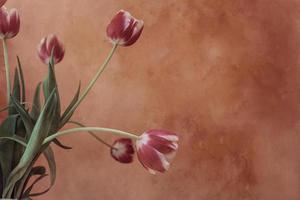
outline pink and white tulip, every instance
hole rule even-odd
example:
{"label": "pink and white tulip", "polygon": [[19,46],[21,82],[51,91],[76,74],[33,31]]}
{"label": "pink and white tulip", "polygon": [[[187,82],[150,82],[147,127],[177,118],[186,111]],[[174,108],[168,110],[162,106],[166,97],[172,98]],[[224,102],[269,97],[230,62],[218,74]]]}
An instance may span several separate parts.
{"label": "pink and white tulip", "polygon": [[1,7],[0,10],[0,38],[5,39],[9,39],[14,37],[19,33],[20,25],[20,19],[18,11],[15,9],[11,9],[9,10],[4,7]]}
{"label": "pink and white tulip", "polygon": [[5,4],[7,0],[0,0],[0,7],[1,7]]}
{"label": "pink and white tulip", "polygon": [[137,20],[136,18],[132,17],[130,13],[126,11],[122,10],[120,10],[111,21],[106,30],[108,38],[110,39],[112,43],[116,44],[123,46],[129,46],[135,43],[141,34],[143,29],[144,25],[142,20]]}
{"label": "pink and white tulip", "polygon": [[113,158],[119,162],[124,163],[131,163],[133,160],[134,150],[132,142],[132,140],[127,138],[119,138],[121,139],[117,139],[113,144],[111,150],[111,154]]}
{"label": "pink and white tulip", "polygon": [[137,152],[138,158],[141,163],[150,173],[155,174],[156,171],[160,172],[164,172],[168,170],[171,161],[175,155],[178,148],[178,136],[174,133],[166,131],[160,130],[151,130],[142,134],[136,142]]}
{"label": "pink and white tulip", "polygon": [[41,39],[40,43],[38,47],[38,54],[40,58],[45,64],[49,64],[49,63],[51,59],[51,54],[53,50],[53,58],[54,64],[56,64],[60,62],[63,59],[65,52],[63,44],[60,42],[56,35],[52,34]]}

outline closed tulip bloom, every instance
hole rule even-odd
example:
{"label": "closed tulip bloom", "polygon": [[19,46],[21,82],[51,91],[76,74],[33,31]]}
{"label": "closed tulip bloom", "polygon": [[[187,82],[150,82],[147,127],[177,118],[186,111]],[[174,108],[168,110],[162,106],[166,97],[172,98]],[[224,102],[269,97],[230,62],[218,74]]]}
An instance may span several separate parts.
{"label": "closed tulip bloom", "polygon": [[124,46],[128,46],[134,44],[137,40],[141,34],[143,29],[143,21],[141,20],[137,20],[136,18],[132,17],[130,13],[126,11],[120,10],[111,21],[106,30],[108,38],[110,39],[112,43],[116,43],[119,45]]}
{"label": "closed tulip bloom", "polygon": [[54,64],[56,64],[60,62],[63,59],[65,51],[64,48],[63,44],[59,41],[56,35],[52,34],[48,36],[43,38],[40,43],[38,47],[38,54],[40,58],[45,64],[49,64],[51,58],[51,54],[53,51],[53,58]]}
{"label": "closed tulip bloom", "polygon": [[113,158],[119,162],[124,163],[131,163],[133,160],[134,149],[133,147],[132,140],[127,138],[119,138],[121,139],[117,139],[113,144],[111,150],[111,154]]}
{"label": "closed tulip bloom", "polygon": [[7,0],[0,0],[0,7],[1,7],[5,4]]}
{"label": "closed tulip bloom", "polygon": [[18,11],[15,9],[8,10],[4,7],[1,7],[0,10],[0,37],[3,39],[9,39],[14,37],[18,34],[20,27],[20,20]]}
{"label": "closed tulip bloom", "polygon": [[137,152],[138,158],[141,163],[150,173],[155,174],[156,171],[161,172],[165,172],[170,167],[170,162],[175,155],[178,147],[177,140],[178,142],[178,136],[174,133],[166,131],[160,130],[151,130],[142,134],[136,142]]}

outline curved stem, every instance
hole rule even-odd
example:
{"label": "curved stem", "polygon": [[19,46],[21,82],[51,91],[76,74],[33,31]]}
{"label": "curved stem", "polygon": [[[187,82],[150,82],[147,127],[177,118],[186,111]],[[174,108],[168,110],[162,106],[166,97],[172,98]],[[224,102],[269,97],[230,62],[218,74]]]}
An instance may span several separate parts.
{"label": "curved stem", "polygon": [[100,67],[95,75],[88,85],[83,93],[79,98],[78,100],[66,115],[66,117],[64,118],[68,119],[68,118],[75,110],[84,99],[92,88],[95,83],[99,77],[103,72],[107,66],[112,57],[115,52],[117,48],[118,44],[114,44],[109,54],[102,65]]}
{"label": "curved stem", "polygon": [[[106,146],[110,148],[114,148],[113,146],[109,144],[99,137],[93,132],[92,131],[88,131],[88,133],[92,136],[98,141],[105,145]],[[81,127],[87,127],[82,124],[78,122],[74,121],[69,121],[68,123],[76,124],[77,125]]]}
{"label": "curved stem", "polygon": [[126,132],[119,130],[107,128],[97,127],[84,127],[80,128],[75,128],[64,130],[65,131],[60,131],[54,134],[49,136],[44,140],[43,144],[50,142],[54,139],[60,136],[67,135],[72,133],[86,131],[103,132],[109,132],[115,135],[129,138],[133,139],[137,139],[139,136],[136,135],[131,133]]}
{"label": "curved stem", "polygon": [[5,69],[6,75],[7,91],[7,104],[9,104],[10,98],[11,85],[10,80],[10,68],[8,58],[8,53],[7,44],[5,39],[2,39],[3,45],[3,53],[4,57]]}

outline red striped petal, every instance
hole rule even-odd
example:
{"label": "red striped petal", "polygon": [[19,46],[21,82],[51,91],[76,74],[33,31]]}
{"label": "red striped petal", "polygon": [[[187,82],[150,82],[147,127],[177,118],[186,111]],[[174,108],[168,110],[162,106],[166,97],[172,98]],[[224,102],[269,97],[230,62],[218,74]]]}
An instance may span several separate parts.
{"label": "red striped petal", "polygon": [[161,172],[165,172],[168,168],[169,167],[169,163],[166,159],[163,154],[159,152],[150,146],[148,145],[142,145],[137,151],[138,158],[145,168],[149,170],[150,169]]}

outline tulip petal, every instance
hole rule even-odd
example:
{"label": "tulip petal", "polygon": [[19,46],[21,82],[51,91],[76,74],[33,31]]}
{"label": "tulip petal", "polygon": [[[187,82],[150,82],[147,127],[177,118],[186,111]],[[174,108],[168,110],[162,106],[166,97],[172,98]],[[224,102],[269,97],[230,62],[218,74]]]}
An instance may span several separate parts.
{"label": "tulip petal", "polygon": [[171,141],[176,142],[178,141],[178,137],[177,134],[167,131],[163,130],[159,130],[153,129],[154,130],[150,130],[146,132],[150,135],[155,135],[166,139],[167,140]]}
{"label": "tulip petal", "polygon": [[150,140],[149,138],[148,144],[160,152],[164,154],[167,154],[172,153],[172,152],[177,150],[178,146],[178,144],[174,142],[168,140],[164,138],[156,136],[157,135],[149,135]]}
{"label": "tulip petal", "polygon": [[116,140],[112,146],[111,150],[111,154],[113,158],[119,162],[124,163],[131,163],[133,160],[134,149],[132,144],[132,140],[127,138],[123,138]]}
{"label": "tulip petal", "polygon": [[161,172],[165,172],[169,167],[170,164],[169,163],[163,154],[148,145],[142,145],[137,151],[138,158],[145,168],[151,172],[154,172],[148,169],[150,169]]}
{"label": "tulip petal", "polygon": [[135,43],[140,36],[143,30],[143,21],[141,20],[137,20],[135,23],[132,35],[131,36],[126,42],[124,45],[127,46],[129,46]]}
{"label": "tulip petal", "polygon": [[142,20],[138,20],[131,16],[132,15],[128,12],[123,10],[120,10],[111,21],[107,27],[106,32],[108,37],[111,41],[112,43],[116,43],[119,45],[123,46],[127,46],[131,45],[136,42],[140,35],[143,29],[143,22]]}
{"label": "tulip petal", "polygon": [[0,7],[1,7],[5,4],[7,0],[0,0]]}
{"label": "tulip petal", "polygon": [[20,20],[18,12],[16,9],[11,9],[8,16],[8,23],[10,25],[6,28],[8,28],[7,31],[7,36],[5,37],[9,38],[12,38],[18,34],[19,33],[20,25]]}

